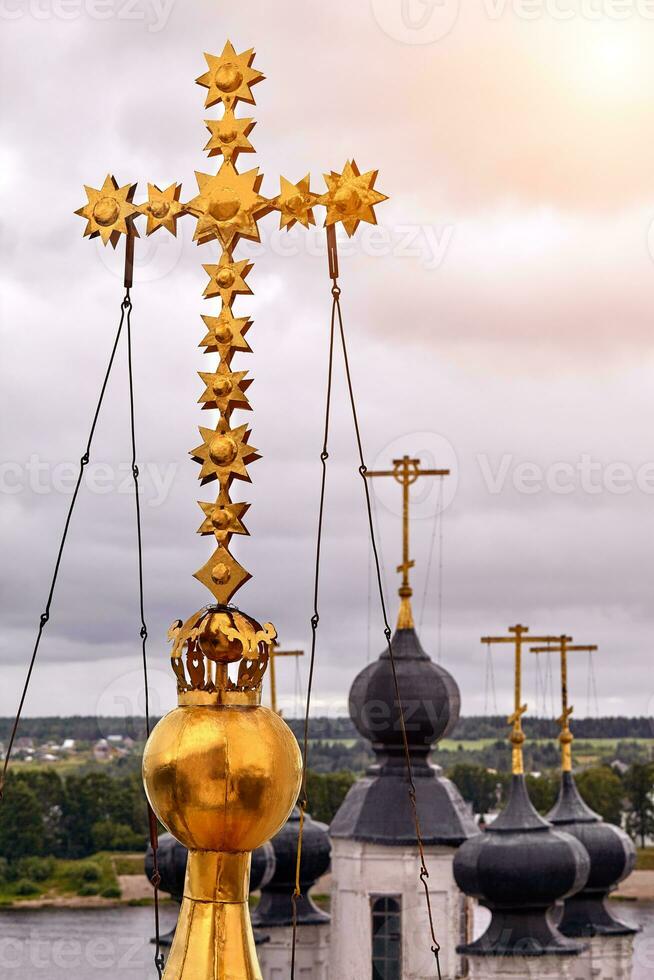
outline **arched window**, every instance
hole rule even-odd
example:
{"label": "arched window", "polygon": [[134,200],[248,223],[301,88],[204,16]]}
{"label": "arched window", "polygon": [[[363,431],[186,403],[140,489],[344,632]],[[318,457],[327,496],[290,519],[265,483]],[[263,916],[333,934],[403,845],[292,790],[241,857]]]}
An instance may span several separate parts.
{"label": "arched window", "polygon": [[372,980],[401,980],[401,896],[379,896],[372,899],[371,905],[372,927]]}

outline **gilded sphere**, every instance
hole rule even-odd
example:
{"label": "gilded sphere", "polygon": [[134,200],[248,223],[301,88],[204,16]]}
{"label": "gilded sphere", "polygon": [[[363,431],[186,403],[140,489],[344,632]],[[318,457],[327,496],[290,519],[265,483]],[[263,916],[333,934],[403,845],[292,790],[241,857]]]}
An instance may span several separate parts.
{"label": "gilded sphere", "polygon": [[232,286],[235,280],[234,272],[231,269],[224,267],[219,270],[216,279],[218,285],[223,288],[228,288]]}
{"label": "gilded sphere", "polygon": [[166,217],[170,210],[170,202],[165,200],[157,200],[150,202],[148,209],[153,216],[158,219],[162,219]]}
{"label": "gilded sphere", "polygon": [[229,511],[225,508],[221,506],[218,506],[213,510],[211,519],[213,527],[217,530],[224,530],[231,524],[231,516]]}
{"label": "gilded sphere", "polygon": [[217,88],[221,91],[230,94],[237,90],[240,86],[243,80],[242,74],[237,66],[229,62],[220,66],[215,73],[215,83]]}
{"label": "gilded sphere", "polygon": [[226,144],[231,144],[237,137],[237,130],[233,127],[228,128],[222,128],[219,134],[219,139],[221,143]]}
{"label": "gilded sphere", "polygon": [[222,344],[227,344],[231,342],[233,335],[231,328],[223,323],[215,331],[215,336],[217,341]]}
{"label": "gilded sphere", "polygon": [[216,195],[211,200],[208,209],[213,218],[220,222],[232,220],[238,213],[241,203],[239,198],[231,188],[222,187]]}
{"label": "gilded sphere", "polygon": [[229,568],[225,563],[219,562],[212,569],[211,575],[212,579],[216,584],[223,585],[228,582],[231,574]]}
{"label": "gilded sphere", "polygon": [[287,210],[293,214],[300,214],[303,210],[305,205],[304,196],[297,194],[289,198],[285,203]]}
{"label": "gilded sphere", "polygon": [[230,394],[233,388],[233,384],[229,377],[222,375],[217,378],[217,379],[213,385],[213,392],[217,398],[222,398]]}
{"label": "gilded sphere", "polygon": [[[199,638],[199,644],[203,655],[212,661],[222,663],[232,663],[237,662],[242,658],[243,652],[242,645],[237,639],[229,640],[225,634],[225,626],[229,624],[229,620],[225,624],[225,614],[218,613],[210,616],[203,621]],[[216,564],[212,570],[212,577],[217,584],[225,584],[230,576],[230,571],[227,565],[221,562]]]}
{"label": "gilded sphere", "polygon": [[118,219],[120,212],[120,208],[116,200],[110,197],[102,197],[95,204],[93,210],[93,216],[97,224],[106,227],[111,225]]}
{"label": "gilded sphere", "polygon": [[361,204],[361,200],[359,195],[355,188],[347,186],[338,189],[334,195],[334,206],[340,213],[345,214],[356,211]]}
{"label": "gilded sphere", "polygon": [[231,852],[251,851],[275,835],[285,823],[295,804],[301,783],[302,760],[296,740],[282,719],[266,707],[196,706],[174,709],[158,723],[146,744],[143,760],[143,777],[148,799],[159,820],[188,849]]}
{"label": "gilded sphere", "polygon": [[213,463],[218,466],[224,466],[228,465],[234,461],[237,455],[238,450],[235,442],[231,437],[219,434],[212,439],[209,449],[209,454]]}

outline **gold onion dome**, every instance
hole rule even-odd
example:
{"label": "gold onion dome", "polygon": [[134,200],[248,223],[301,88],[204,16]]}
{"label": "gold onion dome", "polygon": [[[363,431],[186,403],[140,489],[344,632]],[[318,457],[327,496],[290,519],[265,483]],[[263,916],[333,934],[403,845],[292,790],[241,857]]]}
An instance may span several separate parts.
{"label": "gold onion dome", "polygon": [[147,795],[156,816],[171,834],[190,851],[179,922],[166,970],[166,977],[190,979],[260,978],[248,906],[251,852],[278,833],[292,811],[300,788],[301,756],[294,736],[279,716],[261,704],[261,683],[276,632],[270,624],[263,625],[233,607],[213,606],[200,610],[184,624],[176,620],[171,629],[173,668],[177,677],[179,705],[159,722],[145,746],[143,772]]}

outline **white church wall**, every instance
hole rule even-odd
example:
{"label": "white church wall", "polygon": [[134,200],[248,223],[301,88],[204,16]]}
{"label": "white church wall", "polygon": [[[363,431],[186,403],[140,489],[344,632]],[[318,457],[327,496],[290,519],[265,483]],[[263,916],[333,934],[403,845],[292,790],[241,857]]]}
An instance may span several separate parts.
{"label": "white church wall", "polygon": [[[299,926],[297,931],[295,980],[328,980],[328,967],[330,951],[330,924]],[[257,952],[262,972],[263,980],[288,980],[291,959],[292,927],[267,927],[265,932],[270,937],[269,941],[259,946]]]}
{"label": "white church wall", "polygon": [[634,936],[596,936],[591,939],[587,952],[583,954],[582,959],[587,969],[586,973],[580,974],[581,980],[630,980],[632,972]]}
{"label": "white church wall", "polygon": [[[419,863],[416,848],[390,847],[337,838],[332,840],[332,943],[329,974],[330,980],[367,977],[371,975],[372,947],[371,902],[377,896],[401,896],[402,914],[402,980],[421,980],[434,974],[434,964],[424,892],[419,879]],[[443,980],[453,980],[461,975],[462,962],[455,947],[466,938],[468,901],[459,892],[452,874],[453,848],[426,847],[426,857],[429,874],[429,890],[438,941],[441,945],[440,961]]]}
{"label": "white church wall", "polygon": [[584,980],[583,967],[579,957],[546,956],[540,957],[489,957],[480,956],[469,958],[469,980]]}

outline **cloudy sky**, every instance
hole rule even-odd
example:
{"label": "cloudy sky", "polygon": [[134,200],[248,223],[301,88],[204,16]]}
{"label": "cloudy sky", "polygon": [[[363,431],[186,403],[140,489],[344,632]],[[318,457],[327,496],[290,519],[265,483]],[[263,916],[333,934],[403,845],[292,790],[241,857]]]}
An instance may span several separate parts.
{"label": "cloudy sky", "polygon": [[[601,645],[595,666],[601,712],[651,714],[654,550],[653,344],[654,298],[654,6],[643,0],[380,0],[318,4],[160,0],[0,0],[2,51],[2,373],[0,503],[2,608],[0,714],[15,709],[93,407],[117,323],[121,295],[120,256],[82,238],[83,184],[99,187],[107,171],[140,187],[183,180],[183,201],[195,194],[194,170],[206,170],[203,94],[193,81],[204,69],[203,50],[218,54],[229,36],[239,51],[253,45],[267,81],[257,87],[253,140],[258,152],[239,163],[262,166],[264,195],[277,194],[280,174],[296,181],[310,171],[315,185],[353,154],[362,169],[380,168],[378,185],[391,199],[341,253],[343,301],[368,462],[380,466],[406,451],[454,471],[443,490],[443,522],[436,522],[440,485],[423,483],[414,505],[415,606],[424,644],[460,681],[466,714],[494,708],[480,636],[517,622]],[[254,291],[234,311],[253,314],[252,354],[234,361],[253,374],[253,440],[264,458],[250,468],[255,483],[235,485],[253,505],[236,553],[255,578],[238,596],[243,608],[277,625],[284,646],[308,648],[329,298],[322,230],[280,236],[271,215],[261,223],[262,240],[249,281]],[[216,248],[191,244],[192,222],[184,220],[178,240],[158,234],[137,244],[133,321],[139,444],[143,487],[147,603],[155,711],[175,703],[165,632],[171,621],[199,609],[209,594],[191,577],[210,551],[199,535],[197,468],[186,453],[198,443],[201,355],[203,262],[215,261]],[[125,355],[122,347],[99,427],[87,487],[81,496],[26,714],[115,713],[141,709],[134,509],[128,478],[129,439]],[[352,678],[384,644],[377,604],[370,597],[370,556],[350,417],[339,381],[331,449],[315,706],[322,713],[342,714]],[[390,485],[377,487],[376,511],[392,615],[400,540],[399,492]],[[510,708],[511,662],[506,651],[494,654],[498,709]],[[574,663],[572,685],[579,715],[587,712],[588,665],[583,657]],[[295,712],[298,684],[294,663],[279,669],[287,713]],[[525,695],[535,710],[543,700],[531,662]]]}

